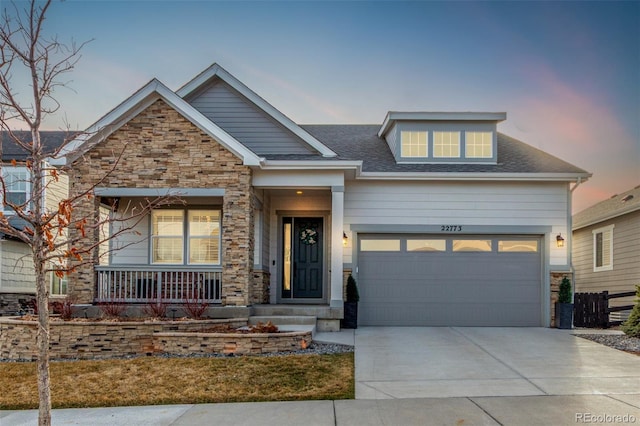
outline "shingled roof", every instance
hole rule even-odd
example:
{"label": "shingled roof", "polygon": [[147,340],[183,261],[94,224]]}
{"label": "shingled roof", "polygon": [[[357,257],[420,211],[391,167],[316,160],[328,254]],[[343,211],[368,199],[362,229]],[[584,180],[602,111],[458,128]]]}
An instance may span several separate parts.
{"label": "shingled roof", "polygon": [[573,216],[573,230],[576,230],[636,211],[640,210],[640,184],[632,189],[620,194],[617,194],[606,200],[600,202],[578,213]]}
{"label": "shingled roof", "polygon": [[498,133],[497,142],[498,157],[496,164],[398,164],[385,140],[377,135],[380,125],[302,125],[303,128],[339,155],[333,158],[323,158],[319,155],[263,155],[268,160],[321,160],[325,161],[348,160],[363,161],[362,172],[409,172],[512,173],[551,173],[588,174],[588,172],[556,157],[502,133]]}
{"label": "shingled roof", "polygon": [[[28,158],[28,153],[13,140],[5,130],[0,133],[0,140],[2,144],[2,161],[12,161],[10,160],[22,161]],[[40,134],[45,154],[52,153],[76,132],[56,131],[41,131]],[[31,140],[31,131],[15,131],[13,132],[22,142],[27,142]]]}

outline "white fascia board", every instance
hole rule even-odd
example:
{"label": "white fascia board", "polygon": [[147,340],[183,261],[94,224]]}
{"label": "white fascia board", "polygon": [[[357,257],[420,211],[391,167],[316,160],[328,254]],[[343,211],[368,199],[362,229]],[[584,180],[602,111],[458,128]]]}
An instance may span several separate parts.
{"label": "white fascia board", "polygon": [[336,157],[337,154],[299,126],[293,121],[270,104],[219,65],[215,63],[186,84],[175,93],[180,97],[184,98],[198,90],[202,85],[207,83],[212,77],[217,76],[260,108],[285,127],[323,155],[323,157]]}
{"label": "white fascia board", "polygon": [[[157,100],[161,99],[202,130],[237,156],[242,159],[245,165],[258,165],[260,161],[259,157],[198,111],[156,79],[154,79],[90,127],[81,135],[69,143],[61,153],[65,157],[70,153],[84,145],[103,140]],[[60,158],[50,161],[54,165],[59,165]],[[82,152],[72,155],[71,160],[77,158]]]}
{"label": "white fascia board", "polygon": [[264,170],[346,170],[361,169],[362,165],[362,161],[324,161],[320,160],[312,161],[300,161],[278,160],[266,160],[264,158],[259,167]]}
{"label": "white fascia board", "polygon": [[526,181],[573,182],[581,178],[585,181],[591,174],[550,173],[476,173],[468,172],[464,173],[456,172],[442,172],[438,173],[422,172],[399,173],[389,172],[361,172],[356,179],[371,180],[449,180],[456,181],[463,180],[486,181]]}
{"label": "white fascia board", "polygon": [[407,112],[389,111],[386,116],[378,133],[378,137],[383,137],[396,121],[482,121],[498,122],[506,120],[506,112],[418,112]]}

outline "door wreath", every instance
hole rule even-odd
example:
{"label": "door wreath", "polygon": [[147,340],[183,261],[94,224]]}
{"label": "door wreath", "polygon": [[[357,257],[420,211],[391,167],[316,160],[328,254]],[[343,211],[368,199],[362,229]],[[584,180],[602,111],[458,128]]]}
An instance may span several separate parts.
{"label": "door wreath", "polygon": [[300,233],[300,239],[304,244],[308,245],[312,245],[316,244],[318,239],[318,235],[317,231],[313,228],[309,227],[305,227]]}

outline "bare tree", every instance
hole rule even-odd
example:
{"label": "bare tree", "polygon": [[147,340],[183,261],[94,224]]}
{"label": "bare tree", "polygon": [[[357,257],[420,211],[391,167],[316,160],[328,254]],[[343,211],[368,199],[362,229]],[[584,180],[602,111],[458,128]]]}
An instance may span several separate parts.
{"label": "bare tree", "polygon": [[[59,277],[70,273],[84,262],[97,263],[98,249],[103,242],[128,232],[153,208],[177,201],[175,196],[158,197],[129,208],[120,206],[118,219],[97,214],[83,217],[73,214],[75,207],[95,196],[94,189],[103,182],[104,177],[97,179],[95,185],[79,193],[65,194],[53,209],[43,203],[43,194],[66,178],[67,170],[50,166],[51,159],[77,154],[66,146],[76,135],[72,135],[61,145],[49,150],[41,140],[41,125],[46,117],[60,112],[61,106],[56,99],[56,89],[67,86],[64,76],[73,70],[86,43],[60,43],[56,37],[46,36],[43,30],[45,19],[52,0],[31,0],[27,3],[13,4],[2,10],[0,24],[0,129],[8,141],[18,146],[25,154],[19,162],[14,159],[8,164],[0,165],[0,194],[4,211],[11,211],[11,215],[0,212],[0,231],[28,245],[31,249],[36,281],[36,297],[38,321],[37,342],[37,369],[39,401],[39,425],[51,425],[51,399],[49,367],[49,291],[47,276],[53,272]],[[4,169],[20,165],[26,172],[24,180],[30,189],[26,199],[13,199],[8,190],[16,181],[7,182]],[[99,234],[98,230],[115,221],[122,223],[112,235]],[[15,75],[28,76],[28,87],[18,87],[14,79]],[[114,154],[113,171],[122,159],[123,150]],[[28,128],[28,137],[14,129]],[[0,157],[2,153],[3,136],[0,140]],[[70,233],[70,228],[79,231]]]}

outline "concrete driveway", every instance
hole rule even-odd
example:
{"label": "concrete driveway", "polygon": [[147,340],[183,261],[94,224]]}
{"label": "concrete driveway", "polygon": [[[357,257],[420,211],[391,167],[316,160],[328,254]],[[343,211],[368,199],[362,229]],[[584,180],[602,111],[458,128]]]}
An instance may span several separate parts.
{"label": "concrete driveway", "polygon": [[366,327],[355,330],[355,359],[356,399],[427,398],[513,396],[617,394],[622,401],[627,396],[636,402],[640,393],[640,357],[610,348],[572,335],[572,331],[541,328],[390,327]]}

